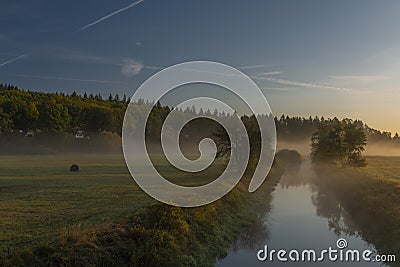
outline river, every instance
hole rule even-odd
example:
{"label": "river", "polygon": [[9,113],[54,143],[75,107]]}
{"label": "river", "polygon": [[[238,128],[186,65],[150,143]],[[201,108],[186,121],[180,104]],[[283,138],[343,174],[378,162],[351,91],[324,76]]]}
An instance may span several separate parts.
{"label": "river", "polygon": [[314,249],[319,257],[321,251],[330,247],[337,249],[337,239],[344,238],[347,242],[347,247],[342,250],[359,250],[360,254],[367,249],[376,252],[373,246],[365,242],[360,235],[349,214],[344,211],[339,202],[327,191],[317,186],[315,182],[316,176],[309,161],[305,161],[301,166],[293,167],[287,169],[273,192],[272,206],[270,210],[260,214],[259,220],[245,231],[230,247],[227,257],[217,262],[217,266],[323,266],[386,266],[375,262],[366,262],[361,260],[360,262],[330,261],[326,255],[324,262],[294,262],[290,260],[286,262],[278,261],[275,254],[273,261],[260,261],[257,257],[257,252],[267,245],[269,250],[273,249],[277,251],[283,249],[287,251],[286,258],[291,250],[295,249],[301,252],[306,249]]}

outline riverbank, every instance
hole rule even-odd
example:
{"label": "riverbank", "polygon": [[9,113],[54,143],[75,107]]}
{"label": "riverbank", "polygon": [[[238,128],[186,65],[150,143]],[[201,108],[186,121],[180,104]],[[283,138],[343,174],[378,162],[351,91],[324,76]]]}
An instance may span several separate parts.
{"label": "riverbank", "polygon": [[267,266],[302,267],[326,266],[357,267],[380,267],[387,266],[376,262],[336,260],[332,261],[327,255],[321,256],[322,260],[315,261],[285,256],[287,260],[281,260],[274,255],[262,262],[258,256],[258,252],[266,247],[269,252],[282,249],[288,252],[292,250],[301,251],[312,249],[317,254],[330,247],[335,248],[337,241],[341,238],[347,241],[350,248],[362,251],[368,248],[374,251],[374,247],[363,240],[360,236],[344,231],[338,232],[334,226],[337,221],[341,229],[353,229],[351,222],[344,212],[339,212],[336,198],[327,192],[314,185],[313,180],[317,178],[309,159],[305,159],[300,166],[286,169],[279,182],[272,194],[271,210],[265,213],[260,220],[245,231],[232,246],[226,258],[217,263],[217,267]]}
{"label": "riverbank", "polygon": [[[357,226],[358,231],[367,242],[374,244],[380,254],[395,254],[398,260],[400,257],[400,187],[398,181],[391,179],[387,179],[381,176],[377,176],[370,174],[373,172],[366,170],[360,170],[348,168],[337,168],[330,166],[320,166],[314,166],[318,176],[316,182],[318,186],[329,188],[335,195],[346,212],[351,215],[351,218]],[[399,266],[400,262],[398,262],[391,265],[395,266]]]}
{"label": "riverbank", "polygon": [[188,209],[156,204],[143,208],[136,212],[134,216],[128,216],[117,222],[102,224],[93,228],[84,228],[78,225],[70,228],[60,236],[56,242],[39,246],[32,249],[20,251],[14,250],[9,253],[0,261],[3,266],[50,266],[54,265],[75,266],[183,266],[191,265],[204,266],[211,266],[215,264],[216,259],[224,257],[229,246],[242,229],[254,222],[259,214],[258,210],[268,208],[273,189],[283,172],[287,158],[280,158],[279,152],[268,178],[256,192],[251,194],[247,192],[248,179],[244,178],[228,195],[212,204],[203,207]]}

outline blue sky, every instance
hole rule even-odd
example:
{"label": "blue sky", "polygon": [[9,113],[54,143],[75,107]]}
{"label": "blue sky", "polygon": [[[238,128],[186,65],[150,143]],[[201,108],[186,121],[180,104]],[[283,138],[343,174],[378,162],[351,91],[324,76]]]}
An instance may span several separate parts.
{"label": "blue sky", "polygon": [[266,95],[275,114],[332,116],[360,118],[373,127],[400,133],[400,114],[398,106],[400,99],[400,2],[395,0],[373,1],[362,0],[356,1],[239,1],[229,0],[209,1],[165,0],[117,1],[106,0],[88,1],[6,1],[0,1],[0,81],[14,84],[30,90],[99,93],[106,97],[110,92],[131,95],[140,84],[161,68],[191,60],[209,60],[224,63],[240,69],[254,79]]}

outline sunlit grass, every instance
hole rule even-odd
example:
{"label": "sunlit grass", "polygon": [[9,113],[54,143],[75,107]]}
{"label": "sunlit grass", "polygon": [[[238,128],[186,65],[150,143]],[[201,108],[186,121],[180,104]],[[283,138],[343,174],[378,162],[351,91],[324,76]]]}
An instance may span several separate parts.
{"label": "sunlit grass", "polygon": [[367,158],[368,164],[363,171],[372,176],[382,179],[390,180],[396,182],[400,184],[400,157],[384,157],[373,156]]}
{"label": "sunlit grass", "polygon": [[[130,176],[122,154],[83,154],[68,155],[12,156],[0,156],[0,245],[3,249],[15,246],[21,247],[55,240],[59,235],[77,224],[98,225],[106,221],[112,221],[120,219],[155,201],[142,191]],[[189,186],[197,184],[202,181],[202,177],[181,173],[173,173],[170,177],[173,182]],[[210,169],[204,175],[207,181],[219,171],[219,166]],[[69,172],[69,166],[74,163],[79,164],[82,169],[78,172]],[[163,172],[171,172],[171,168],[166,166],[162,162],[158,162],[157,167]]]}
{"label": "sunlit grass", "polygon": [[[50,156],[1,156],[0,185],[0,237],[2,247],[16,245],[23,246],[35,243],[53,240],[64,229],[79,222],[87,224],[95,224],[115,218],[136,210],[152,201],[134,182],[125,166],[122,155],[52,155]],[[69,172],[69,167],[73,162],[81,165],[81,171],[76,173]]]}

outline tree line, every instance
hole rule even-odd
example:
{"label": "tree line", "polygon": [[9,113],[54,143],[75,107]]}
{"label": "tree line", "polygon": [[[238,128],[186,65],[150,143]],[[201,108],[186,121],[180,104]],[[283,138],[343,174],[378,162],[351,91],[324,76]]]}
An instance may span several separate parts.
{"label": "tree line", "polygon": [[[8,136],[14,135],[19,132],[25,132],[32,129],[38,134],[68,134],[75,133],[77,129],[90,133],[99,133],[103,132],[112,133],[120,136],[125,111],[130,101],[129,97],[110,94],[106,99],[99,94],[87,94],[79,95],[75,92],[71,94],[59,93],[48,93],[22,90],[15,86],[0,83],[0,134]],[[400,146],[400,139],[397,133],[393,136],[391,132],[383,132],[372,128],[358,120],[353,121],[349,119],[340,120],[336,118],[328,119],[321,117],[291,117],[283,115],[279,117],[271,117],[267,114],[266,119],[274,119],[277,133],[278,140],[297,141],[312,141],[313,155],[315,159],[331,158],[350,165],[354,164],[363,165],[360,155],[365,142],[389,142]],[[156,103],[153,108],[146,126],[146,136],[151,140],[158,140],[163,122],[173,108]],[[187,139],[195,142],[201,138],[214,136],[218,129],[218,124],[209,120],[203,120],[195,127],[185,126],[183,130],[183,142]],[[196,114],[206,114],[228,120],[233,115],[222,112],[192,108],[180,109],[181,117]],[[258,134],[257,129],[258,125],[254,116],[243,116],[242,120],[251,136],[257,139]],[[132,109],[138,118],[132,122],[137,123],[145,112],[146,106],[155,104],[144,100],[140,100],[134,104]],[[358,140],[352,139],[357,135]],[[135,129],[135,125],[131,127]]]}
{"label": "tree line", "polygon": [[0,84],[0,131],[4,132],[8,132],[16,130],[39,130],[46,133],[70,132],[77,127],[84,129],[85,131],[92,132],[100,130],[105,130],[118,133],[121,131],[122,121],[128,100],[125,96],[120,100],[118,95],[104,100],[100,94],[94,95],[85,93],[83,96],[73,93],[69,95],[62,93],[47,93],[21,90],[16,86]]}

